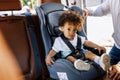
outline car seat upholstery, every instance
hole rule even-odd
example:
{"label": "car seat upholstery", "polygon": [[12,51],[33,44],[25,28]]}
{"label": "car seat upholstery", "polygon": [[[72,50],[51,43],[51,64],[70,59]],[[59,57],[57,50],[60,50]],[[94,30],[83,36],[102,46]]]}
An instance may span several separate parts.
{"label": "car seat upholstery", "polygon": [[[43,72],[39,73],[38,72],[37,64],[41,64],[39,63],[37,63],[36,58],[35,53],[38,53],[39,55],[39,51],[37,50],[37,46],[35,47],[36,49],[36,51],[34,51],[34,48],[32,39],[34,40],[34,43],[37,42],[35,38],[33,37],[31,38],[31,34],[32,34],[32,36],[35,35],[33,32],[31,33],[32,30],[33,29],[28,27],[29,24],[26,19],[25,15],[16,15],[18,16],[14,15],[15,16],[11,15],[12,16],[0,16],[0,55],[3,54],[1,55],[7,54],[12,55],[14,56],[14,60],[16,60],[15,62],[17,63],[16,66],[18,65],[19,69],[22,74],[22,75],[17,76],[18,78],[23,77],[24,79],[25,80],[38,80],[38,77],[40,80],[40,74]],[[1,0],[0,3],[0,10],[5,11],[11,11],[20,10],[21,9],[21,5],[20,0]],[[41,66],[40,65],[39,70],[41,70]],[[12,63],[14,62],[9,62],[9,61],[7,62]],[[7,78],[7,74],[6,72],[6,76]],[[14,69],[10,69],[13,70],[14,72]],[[8,56],[4,57],[7,58],[7,57]],[[16,74],[18,73],[13,73]],[[6,79],[9,80],[11,79]],[[34,45],[36,45],[35,43]],[[12,68],[11,66],[10,68]],[[4,62],[3,63],[4,65]]]}
{"label": "car seat upholstery", "polygon": [[[40,32],[41,40],[43,44],[44,45],[40,47],[43,47],[42,51],[43,49],[45,56],[47,56],[49,52],[52,47],[54,40],[58,35],[59,37],[60,32],[58,28],[58,19],[60,15],[61,15],[63,11],[67,9],[72,9],[68,7],[63,5],[64,4],[55,3],[47,2],[49,3],[45,3],[41,5],[42,6],[36,8],[36,11],[39,19],[40,27]],[[71,62],[65,59],[57,59],[53,65],[49,66],[47,66],[51,78],[57,80],[89,80],[87,79],[92,80],[96,80],[94,79],[98,77],[93,75],[97,73],[94,69],[92,75],[88,75],[87,72],[83,71],[80,71],[76,70]],[[84,29],[80,32],[78,32],[78,34],[83,36],[87,39]],[[87,75],[88,77],[83,79],[83,76],[81,75]],[[95,78],[90,78],[92,76]],[[71,8],[74,9],[74,7]],[[92,72],[91,69],[90,72]],[[59,75],[63,74],[62,75],[62,76]],[[95,66],[90,66],[93,67]],[[61,77],[64,76],[66,77]]]}

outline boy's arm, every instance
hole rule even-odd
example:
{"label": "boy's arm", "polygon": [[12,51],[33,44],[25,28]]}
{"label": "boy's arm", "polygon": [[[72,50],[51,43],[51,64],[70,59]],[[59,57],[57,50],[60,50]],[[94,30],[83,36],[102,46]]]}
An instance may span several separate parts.
{"label": "boy's arm", "polygon": [[105,48],[94,43],[90,41],[86,40],[85,39],[84,45],[92,48],[97,48],[99,51],[99,53],[102,49],[104,53],[105,51],[106,53],[106,49]]}
{"label": "boy's arm", "polygon": [[52,51],[51,49],[48,55],[48,56],[52,58],[53,57],[55,56],[56,52],[56,51],[52,49]]}
{"label": "boy's arm", "polygon": [[90,41],[86,40],[85,39],[84,45],[90,47],[95,48],[99,48],[100,46]]}

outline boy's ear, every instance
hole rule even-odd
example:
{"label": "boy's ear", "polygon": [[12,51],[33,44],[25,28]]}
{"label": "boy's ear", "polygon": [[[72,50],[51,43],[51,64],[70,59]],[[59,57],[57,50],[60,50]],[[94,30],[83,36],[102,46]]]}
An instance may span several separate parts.
{"label": "boy's ear", "polygon": [[62,25],[61,27],[60,25],[60,29],[62,32],[64,27]]}

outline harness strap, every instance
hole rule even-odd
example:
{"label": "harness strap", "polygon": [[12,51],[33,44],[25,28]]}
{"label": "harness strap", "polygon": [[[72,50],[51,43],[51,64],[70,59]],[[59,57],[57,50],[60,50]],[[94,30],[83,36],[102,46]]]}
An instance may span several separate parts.
{"label": "harness strap", "polygon": [[[75,49],[74,47],[66,37],[65,39],[65,37],[62,33],[60,37],[62,38],[62,39],[72,52],[70,54],[65,57],[66,59],[68,56],[72,56],[78,59],[80,59],[84,60],[84,56],[85,57],[83,53],[82,55],[81,48],[81,40],[77,35],[77,48]],[[78,55],[76,54],[79,53]]]}
{"label": "harness strap", "polygon": [[65,37],[62,33],[61,36],[60,36],[65,43],[70,49],[72,52],[75,52],[75,49],[68,39],[66,38]]}

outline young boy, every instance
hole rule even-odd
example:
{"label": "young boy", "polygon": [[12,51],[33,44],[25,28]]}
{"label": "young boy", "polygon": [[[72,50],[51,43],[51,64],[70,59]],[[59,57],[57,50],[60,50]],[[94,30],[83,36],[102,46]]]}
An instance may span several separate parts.
{"label": "young boy", "polygon": [[[77,35],[77,31],[81,31],[83,28],[83,22],[84,22],[83,18],[80,14],[75,11],[71,10],[70,10],[63,12],[64,13],[60,16],[59,21],[60,30],[61,30],[65,38],[72,44],[75,49],[76,49],[77,43],[77,38],[78,36],[81,40],[82,48],[81,46],[82,50],[82,53],[77,52],[79,53],[76,54],[83,54],[85,55],[85,59],[88,59],[94,61],[99,65],[100,65],[102,69],[106,71],[109,67],[109,64],[110,60],[109,55],[105,53],[100,57],[96,55],[90,51],[83,49],[83,45],[94,48],[97,48],[100,52],[101,50],[106,51],[106,49],[105,48],[93,43],[93,42],[87,40],[86,41],[84,37]],[[47,65],[51,65],[55,62],[54,61],[52,58],[56,55],[55,54],[61,51],[62,57],[63,58],[64,58],[72,62],[73,63],[75,68],[79,70],[89,70],[90,68],[90,64],[85,62],[82,60],[77,58],[72,55],[71,54],[72,51],[69,48],[65,43],[61,37],[57,37],[55,40],[55,41],[52,48],[49,53],[47,57],[46,58],[46,63]]]}

